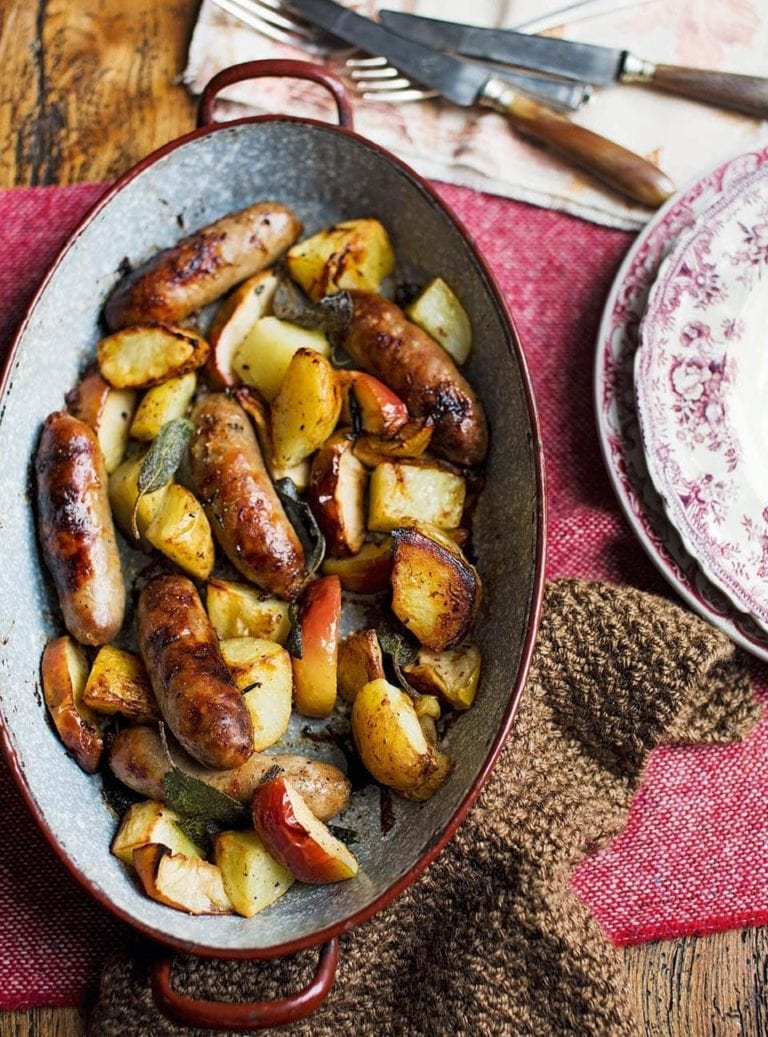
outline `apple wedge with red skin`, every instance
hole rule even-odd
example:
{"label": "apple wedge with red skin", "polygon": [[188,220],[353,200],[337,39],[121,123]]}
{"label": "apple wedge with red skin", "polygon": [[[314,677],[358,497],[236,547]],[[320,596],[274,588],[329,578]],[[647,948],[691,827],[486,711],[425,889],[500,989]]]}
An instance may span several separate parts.
{"label": "apple wedge with red skin", "polygon": [[326,540],[328,553],[333,557],[342,557],[357,554],[362,547],[367,533],[366,524],[365,494],[368,480],[367,470],[354,453],[354,441],[342,432],[330,438],[316,454],[312,462],[308,492],[309,504]]}
{"label": "apple wedge with red skin", "polygon": [[313,814],[298,792],[284,776],[280,775],[270,781],[259,785],[253,798],[253,819],[254,827],[270,854],[294,875],[300,881],[312,884],[324,884],[352,878],[358,873],[358,861],[346,846],[332,834],[328,827]]}
{"label": "apple wedge with red skin", "polygon": [[220,306],[215,316],[208,336],[211,349],[205,369],[209,379],[215,388],[222,389],[234,386],[239,382],[232,368],[232,359],[237,348],[257,321],[271,311],[271,303],[279,281],[278,275],[271,269],[261,271],[238,286]]}
{"label": "apple wedge with red skin", "polygon": [[339,628],[341,613],[341,585],[338,576],[326,576],[313,581],[305,592],[299,608],[298,621],[301,632],[302,658],[292,657],[294,685],[294,703],[296,711],[306,716],[323,717],[330,715],[335,705],[337,690],[337,675]]}
{"label": "apple wedge with red skin", "polygon": [[406,404],[382,382],[369,374],[357,371],[344,372],[340,383],[343,395],[343,404],[342,417],[351,423],[353,405],[350,399],[352,394],[359,410],[361,427],[366,433],[388,437],[394,436],[409,421],[409,414]]}

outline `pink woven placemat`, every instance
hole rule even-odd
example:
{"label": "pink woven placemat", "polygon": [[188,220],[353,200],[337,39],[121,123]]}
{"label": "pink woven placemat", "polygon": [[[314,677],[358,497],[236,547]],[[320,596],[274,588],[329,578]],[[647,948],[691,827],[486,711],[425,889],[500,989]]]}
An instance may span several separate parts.
{"label": "pink woven placemat", "polygon": [[[441,193],[479,243],[510,302],[532,372],[542,422],[549,490],[548,576],[602,578],[673,596],[642,551],[620,513],[601,461],[592,410],[592,372],[594,345],[603,303],[631,236],[548,211],[454,187],[440,187]],[[616,943],[627,943],[768,922],[768,870],[765,866],[768,837],[768,719],[741,746],[657,750],[646,781],[635,800],[627,829],[610,847],[578,867],[574,885]],[[0,1008],[80,1003],[93,980],[106,950],[122,938],[126,930],[92,902],[70,877],[36,829],[4,764],[0,766]],[[64,188],[28,189],[0,192],[0,350],[6,346],[45,269],[76,222],[101,192],[98,184]]]}

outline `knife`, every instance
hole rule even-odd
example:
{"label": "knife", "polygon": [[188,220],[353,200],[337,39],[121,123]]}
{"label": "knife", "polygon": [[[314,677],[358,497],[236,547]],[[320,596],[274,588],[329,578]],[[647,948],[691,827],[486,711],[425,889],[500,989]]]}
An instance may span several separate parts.
{"label": "knife", "polygon": [[546,144],[613,187],[646,206],[657,207],[673,193],[674,186],[668,177],[650,162],[615,143],[572,122],[564,116],[520,94],[485,67],[404,38],[377,23],[330,0],[288,0],[288,6],[313,23],[373,55],[381,55],[402,73],[435,90],[445,98],[462,107],[478,105],[491,108],[507,116],[513,126],[524,134]]}
{"label": "knife", "polygon": [[521,33],[508,29],[489,29],[382,9],[378,14],[382,24],[412,41],[421,42],[440,50],[447,49],[465,55],[579,79],[597,86],[618,82],[644,85],[735,110],[762,118],[768,118],[768,78],[654,63],[640,58],[626,50]]}

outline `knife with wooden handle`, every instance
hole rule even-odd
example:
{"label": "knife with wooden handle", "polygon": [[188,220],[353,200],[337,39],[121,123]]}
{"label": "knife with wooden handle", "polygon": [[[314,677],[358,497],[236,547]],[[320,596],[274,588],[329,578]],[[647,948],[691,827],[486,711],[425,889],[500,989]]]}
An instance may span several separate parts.
{"label": "knife with wooden handle", "polygon": [[411,41],[423,43],[440,50],[454,51],[462,55],[568,77],[599,86],[616,82],[638,84],[674,93],[762,118],[768,118],[768,78],[649,62],[625,50],[555,38],[533,36],[508,29],[485,28],[382,9],[379,14],[382,24]]}
{"label": "knife with wooden handle", "polygon": [[481,106],[492,108],[506,115],[512,125],[523,134],[547,145],[575,164],[585,169],[615,189],[646,206],[655,207],[663,203],[674,191],[674,185],[666,175],[649,161],[522,95],[482,65],[446,54],[420,43],[406,39],[375,22],[329,0],[289,0],[288,5],[307,20],[374,55],[381,55],[401,73],[434,90],[445,98],[462,107]]}

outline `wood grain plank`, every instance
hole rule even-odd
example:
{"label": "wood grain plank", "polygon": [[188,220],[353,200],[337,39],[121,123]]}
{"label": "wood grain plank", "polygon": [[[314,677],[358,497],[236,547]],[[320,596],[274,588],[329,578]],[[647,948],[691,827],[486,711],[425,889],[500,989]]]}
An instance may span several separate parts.
{"label": "wood grain plank", "polygon": [[114,178],[148,153],[194,127],[196,103],[177,81],[185,63],[188,44],[198,7],[196,0],[133,0],[129,5],[107,0],[41,0],[34,4],[17,0],[7,0],[0,14],[0,61],[4,72],[0,80],[0,139],[12,142],[0,159],[0,187],[61,183]]}

